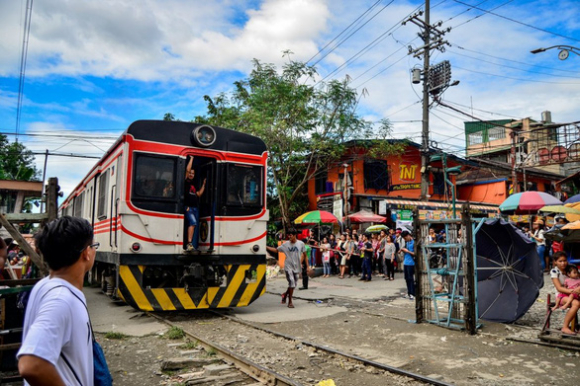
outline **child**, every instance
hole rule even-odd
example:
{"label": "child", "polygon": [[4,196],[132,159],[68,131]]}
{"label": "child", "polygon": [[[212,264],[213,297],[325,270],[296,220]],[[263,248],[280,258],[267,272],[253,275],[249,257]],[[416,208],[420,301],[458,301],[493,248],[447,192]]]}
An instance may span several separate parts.
{"label": "child", "polygon": [[[578,269],[575,265],[567,265],[566,272],[568,277],[565,281],[565,287],[572,290],[579,287],[580,287],[580,281]],[[563,310],[569,307],[574,299],[579,299],[578,294],[573,293],[564,298],[565,302],[560,308]]]}
{"label": "child", "polygon": [[329,250],[331,247],[326,237],[323,240],[321,247],[323,254],[322,252],[323,260],[323,277],[327,279],[330,275],[330,250]]}

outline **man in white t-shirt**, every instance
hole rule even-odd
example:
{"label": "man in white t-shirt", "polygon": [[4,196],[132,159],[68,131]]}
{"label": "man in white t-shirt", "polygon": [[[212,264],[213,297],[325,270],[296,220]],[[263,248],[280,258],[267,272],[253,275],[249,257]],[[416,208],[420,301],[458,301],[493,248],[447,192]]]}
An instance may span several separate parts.
{"label": "man in white t-shirt", "polygon": [[17,355],[19,372],[25,380],[25,385],[49,384],[54,385],[78,385],[89,386],[93,385],[93,340],[85,297],[82,291],[84,276],[92,268],[99,243],[94,243],[92,226],[85,219],[65,216],[48,223],[36,237],[36,244],[49,268],[49,275],[35,285],[29,299],[25,314],[22,345]]}
{"label": "man in white t-shirt", "polygon": [[288,283],[288,289],[282,296],[282,303],[285,304],[288,299],[288,308],[294,308],[292,300],[293,293],[299,279],[300,273],[302,270],[301,264],[305,264],[307,273],[309,269],[309,264],[306,252],[305,244],[296,238],[297,232],[295,229],[291,229],[287,232],[289,240],[282,244],[277,249],[285,254],[286,258],[284,262],[284,269]]}

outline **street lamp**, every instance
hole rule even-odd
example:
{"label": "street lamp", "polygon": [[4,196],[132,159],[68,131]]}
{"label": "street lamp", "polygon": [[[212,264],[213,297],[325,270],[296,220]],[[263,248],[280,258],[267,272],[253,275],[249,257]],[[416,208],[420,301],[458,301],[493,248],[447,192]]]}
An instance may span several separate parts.
{"label": "street lamp", "polygon": [[533,55],[534,54],[540,53],[554,48],[560,49],[558,56],[559,60],[564,60],[568,58],[570,52],[580,56],[580,48],[564,45],[556,45],[550,47],[544,48],[540,48],[530,51]]}

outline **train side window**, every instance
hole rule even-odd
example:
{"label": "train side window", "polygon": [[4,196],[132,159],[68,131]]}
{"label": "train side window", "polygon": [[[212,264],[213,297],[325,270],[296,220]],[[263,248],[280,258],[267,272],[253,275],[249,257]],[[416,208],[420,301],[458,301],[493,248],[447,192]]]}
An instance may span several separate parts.
{"label": "train side window", "polygon": [[106,210],[107,195],[108,181],[108,172],[103,172],[99,178],[98,204],[98,210],[97,215],[99,219],[106,218],[107,211]]}
{"label": "train side window", "polygon": [[176,160],[172,158],[153,157],[144,155],[137,155],[135,163],[133,186],[133,199],[172,199],[176,198],[175,179]]}
{"label": "train side window", "polygon": [[263,205],[262,200],[262,187],[263,183],[262,179],[263,171],[262,167],[258,166],[254,166],[237,164],[228,164],[227,193],[226,205],[230,206],[251,207],[260,207]]}
{"label": "train side window", "polygon": [[74,199],[74,203],[73,216],[76,217],[82,217],[83,213],[83,204],[84,192],[83,192]]}

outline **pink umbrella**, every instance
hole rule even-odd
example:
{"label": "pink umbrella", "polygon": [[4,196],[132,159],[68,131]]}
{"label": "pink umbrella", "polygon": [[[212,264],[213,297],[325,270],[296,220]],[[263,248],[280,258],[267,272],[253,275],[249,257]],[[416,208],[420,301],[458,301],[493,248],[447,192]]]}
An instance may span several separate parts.
{"label": "pink umbrella", "polygon": [[373,212],[362,210],[363,211],[356,212],[351,214],[347,216],[352,222],[364,223],[369,222],[380,223],[384,223],[388,220],[387,219],[386,217],[374,214]]}

